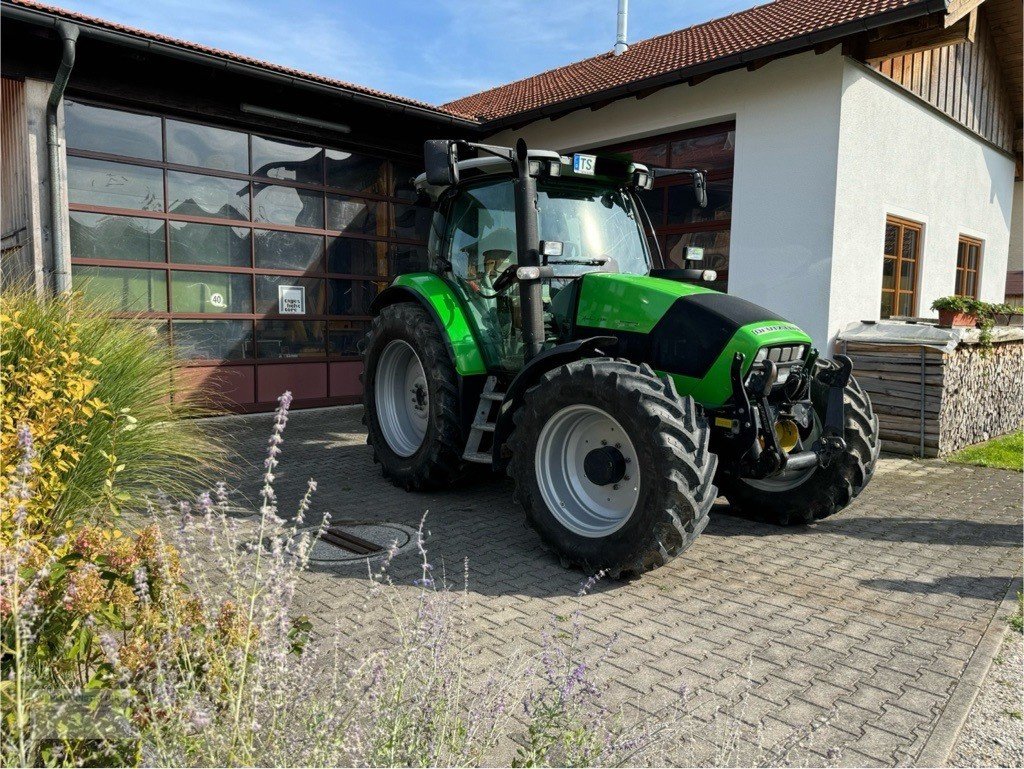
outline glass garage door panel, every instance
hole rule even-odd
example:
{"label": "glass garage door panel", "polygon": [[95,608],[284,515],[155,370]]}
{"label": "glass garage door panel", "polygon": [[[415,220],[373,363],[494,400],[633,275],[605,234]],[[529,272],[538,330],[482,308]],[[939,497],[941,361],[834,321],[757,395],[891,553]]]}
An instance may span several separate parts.
{"label": "glass garage door panel", "polygon": [[328,272],[358,275],[388,275],[387,255],[388,245],[382,242],[355,238],[335,237],[329,239],[328,252]]}
{"label": "glass garage door panel", "polygon": [[164,230],[164,222],[158,219],[118,216],[94,213],[70,212],[69,219],[71,242],[71,253],[73,258],[152,262],[164,262],[166,257]]}
{"label": "glass garage door panel", "polygon": [[326,149],[326,182],[328,186],[351,191],[383,195],[387,194],[386,164],[382,159],[345,151]]}
{"label": "glass garage door panel", "polygon": [[248,137],[245,133],[193,123],[168,119],[166,123],[167,145],[167,160],[172,163],[244,174],[248,172]]}
{"label": "glass garage door panel", "polygon": [[252,288],[250,276],[246,274],[175,270],[171,272],[172,311],[179,313],[252,313]]}
{"label": "glass garage door panel", "polygon": [[367,333],[369,324],[364,321],[329,321],[327,333],[328,349],[330,356],[355,356],[360,355],[357,346]]}
{"label": "glass garage door panel", "polygon": [[383,282],[356,280],[332,279],[329,283],[329,315],[369,315],[371,311],[370,306],[373,300],[377,295],[387,284]]}
{"label": "glass garage door panel", "polygon": [[68,184],[68,196],[71,203],[88,205],[151,211],[163,211],[164,205],[163,182],[163,170],[97,159],[71,156],[67,158]]}
{"label": "glass garage door panel", "polygon": [[262,359],[272,359],[314,357],[320,357],[326,354],[326,321],[280,320],[256,321],[256,332],[258,356]]}
{"label": "glass garage door panel", "polygon": [[167,312],[167,293],[166,272],[161,269],[140,269],[113,267],[95,267],[80,265],[72,265],[72,278],[75,289],[82,291],[88,301],[96,302],[101,308],[114,312]]}
{"label": "glass garage door panel", "polygon": [[249,191],[249,182],[177,171],[167,171],[168,212],[180,215],[210,217],[243,220],[248,220],[250,212]]}
{"label": "glass garage door panel", "polygon": [[254,183],[255,200],[254,221],[299,227],[322,228],[324,223],[324,196],[322,192],[304,190],[292,187]]}
{"label": "glass garage door panel", "polygon": [[338,195],[327,195],[327,228],[346,233],[369,235],[386,235],[386,208],[384,202],[367,200]]}
{"label": "glass garage door panel", "polygon": [[319,184],[323,182],[323,150],[318,147],[302,143],[271,139],[259,136],[252,136],[252,175],[290,181]]}
{"label": "glass garage door panel", "polygon": [[65,134],[68,147],[76,149],[150,160],[162,160],[161,118],[155,116],[121,111],[65,100]]}
{"label": "glass garage door panel", "polygon": [[320,235],[275,231],[255,231],[255,263],[258,268],[303,271],[321,271],[324,248],[324,237]]}
{"label": "glass garage door panel", "polygon": [[172,322],[172,328],[175,356],[180,359],[225,360],[237,360],[253,358],[253,321],[217,319],[218,320],[176,320]]}
{"label": "glass garage door panel", "polygon": [[250,267],[251,263],[250,231],[244,228],[206,224],[179,222],[169,222],[170,233],[170,260],[174,263],[239,267]]}

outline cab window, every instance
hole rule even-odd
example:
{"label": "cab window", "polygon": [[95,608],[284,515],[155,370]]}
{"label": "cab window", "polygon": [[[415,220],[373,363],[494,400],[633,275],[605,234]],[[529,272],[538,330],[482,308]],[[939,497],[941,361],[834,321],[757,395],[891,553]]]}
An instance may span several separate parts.
{"label": "cab window", "polygon": [[449,233],[447,255],[453,274],[461,280],[476,284],[477,288],[489,289],[492,283],[503,270],[516,263],[517,256],[513,188],[511,180],[505,179],[462,190],[453,206],[449,219]]}

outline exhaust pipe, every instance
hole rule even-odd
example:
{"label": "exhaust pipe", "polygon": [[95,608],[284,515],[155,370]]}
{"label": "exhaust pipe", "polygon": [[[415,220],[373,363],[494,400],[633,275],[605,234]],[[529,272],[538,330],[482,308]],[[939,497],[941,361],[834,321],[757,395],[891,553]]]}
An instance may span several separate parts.
{"label": "exhaust pipe", "polygon": [[628,0],[618,0],[617,27],[617,36],[613,52],[616,57],[628,50],[627,39]]}
{"label": "exhaust pipe", "polygon": [[64,180],[60,172],[60,146],[57,121],[58,110],[75,63],[76,53],[76,43],[79,33],[79,27],[62,21],[55,24],[62,43],[62,58],[47,102],[46,117],[51,226],[51,238],[54,262],[55,287],[58,294],[70,293],[71,287],[70,260],[65,258],[66,248],[63,223],[63,212],[60,208]]}

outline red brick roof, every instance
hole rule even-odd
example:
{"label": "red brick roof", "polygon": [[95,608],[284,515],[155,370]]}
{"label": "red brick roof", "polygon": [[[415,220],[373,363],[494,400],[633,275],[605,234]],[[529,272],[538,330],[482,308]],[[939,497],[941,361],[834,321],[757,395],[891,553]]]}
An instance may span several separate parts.
{"label": "red brick roof", "polygon": [[495,120],[553,105],[667,74],[699,66],[789,40],[799,43],[801,38],[846,24],[859,22],[924,4],[927,0],[777,0],[718,19],[632,44],[621,56],[609,52],[450,102],[443,106],[460,114],[474,116],[483,121]]}
{"label": "red brick roof", "polygon": [[55,15],[72,22],[118,32],[211,56],[329,86],[401,105],[407,105],[442,115],[472,120],[472,116],[464,114],[453,108],[435,106],[421,101],[393,95],[379,90],[283,66],[235,53],[131,27],[114,22],[31,0],[2,0],[4,4]]}

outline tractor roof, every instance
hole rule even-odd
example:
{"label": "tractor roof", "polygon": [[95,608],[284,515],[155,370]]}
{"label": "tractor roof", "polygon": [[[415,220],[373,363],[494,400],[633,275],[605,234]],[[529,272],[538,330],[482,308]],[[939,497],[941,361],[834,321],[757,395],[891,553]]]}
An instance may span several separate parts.
{"label": "tractor roof", "polygon": [[[559,170],[557,176],[563,178],[572,178],[587,182],[620,184],[630,182],[637,172],[648,173],[647,167],[616,156],[597,156],[597,173],[585,175],[575,173],[573,169],[573,157],[562,155],[556,151],[539,149],[529,149],[528,156],[529,160],[545,163],[557,162]],[[492,155],[483,156],[460,161],[458,165],[460,182],[472,180],[487,176],[512,175],[512,166],[508,160]],[[435,201],[448,186],[427,184],[425,172],[415,177],[415,188]]]}

